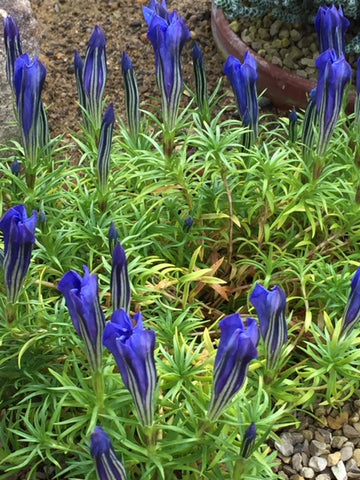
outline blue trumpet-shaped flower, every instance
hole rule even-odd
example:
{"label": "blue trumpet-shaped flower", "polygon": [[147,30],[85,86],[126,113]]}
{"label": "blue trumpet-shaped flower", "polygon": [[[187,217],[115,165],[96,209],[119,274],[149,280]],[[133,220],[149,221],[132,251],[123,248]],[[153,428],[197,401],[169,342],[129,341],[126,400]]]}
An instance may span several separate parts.
{"label": "blue trumpet-shaped flower", "polygon": [[110,169],[110,157],[112,141],[112,137],[115,120],[114,108],[112,102],[107,109],[105,113],[102,121],[100,133],[100,137],[98,149],[98,173],[99,187],[101,192],[104,192],[106,190]]}
{"label": "blue trumpet-shaped flower", "polygon": [[255,141],[258,135],[258,105],[256,83],[258,75],[257,72],[257,64],[255,58],[247,51],[244,56],[244,60],[243,64],[239,59],[229,55],[224,67],[224,72],[229,79],[236,98],[239,113],[244,125],[252,129],[252,135],[251,144]]}
{"label": "blue trumpet-shaped flower", "polygon": [[[102,103],[107,77],[106,52],[106,40],[104,32],[99,26],[95,26],[88,44],[85,60],[84,63],[78,52],[75,51],[74,61],[75,73],[80,104],[86,112],[92,123],[96,133],[100,130],[102,118]],[[86,118],[85,112],[83,112],[85,117]]]}
{"label": "blue trumpet-shaped flower", "polygon": [[358,268],[352,280],[351,285],[351,291],[344,313],[343,318],[342,331],[342,335],[347,335],[356,327],[359,322],[360,318],[360,268]]}
{"label": "blue trumpet-shaped flower", "polygon": [[273,289],[269,290],[257,283],[250,297],[250,301],[254,306],[257,312],[260,325],[260,333],[265,343],[267,367],[272,370],[276,365],[280,357],[282,346],[287,342],[287,328],[285,312],[286,306],[286,296],[284,291],[277,285]]}
{"label": "blue trumpet-shaped flower", "polygon": [[317,32],[319,43],[319,49],[320,53],[324,52],[329,49],[333,49],[338,57],[345,54],[345,34],[350,24],[349,20],[344,15],[341,6],[337,9],[334,4],[330,7],[326,6],[320,6],[315,21],[315,27]]}
{"label": "blue trumpet-shaped flower", "polygon": [[6,69],[7,79],[10,84],[11,88],[14,89],[13,79],[14,77],[14,68],[16,59],[22,54],[22,47],[20,35],[18,27],[15,20],[12,16],[4,17],[4,39],[6,54]]}
{"label": "blue trumpet-shaped flower", "polygon": [[77,332],[84,341],[91,368],[93,372],[100,372],[102,368],[102,339],[105,323],[105,318],[100,306],[98,294],[98,280],[96,274],[90,274],[88,267],[84,266],[84,277],[82,277],[76,272],[71,270],[63,276],[58,285],[58,290],[63,294],[74,326]]}
{"label": "blue trumpet-shaped flower", "polygon": [[254,422],[252,422],[245,432],[242,442],[240,452],[240,457],[245,458],[249,458],[252,453],[254,449],[257,432],[256,426]]}
{"label": "blue trumpet-shaped flower", "polygon": [[126,254],[125,251],[120,242],[116,242],[112,255],[111,285],[112,301],[113,310],[123,309],[127,312],[129,312],[130,308],[131,293]]}
{"label": "blue trumpet-shaped flower", "polygon": [[163,120],[167,131],[172,131],[175,126],[180,99],[183,88],[183,82],[180,59],[182,50],[185,44],[190,38],[190,32],[183,19],[177,15],[176,11],[169,13],[164,0],[160,4],[156,0],[152,0],[148,7],[143,7],[144,18],[148,25],[148,37],[152,43],[155,55],[157,80],[162,96]]}
{"label": "blue trumpet-shaped flower", "polygon": [[220,341],[215,361],[213,380],[213,388],[212,395],[208,412],[208,417],[211,421],[215,421],[244,383],[248,367],[251,360],[258,357],[257,346],[259,339],[259,333],[256,321],[252,318],[247,318],[247,330],[245,328],[240,315],[238,313],[225,317],[220,323],[221,334]]}
{"label": "blue trumpet-shaped flower", "polygon": [[3,233],[4,237],[4,264],[3,262],[5,284],[7,295],[7,299],[9,303],[16,303],[22,286],[29,267],[33,246],[35,242],[35,231],[37,223],[37,214],[34,210],[31,217],[27,216],[25,205],[19,205],[10,209],[3,217],[0,221],[0,229]]}
{"label": "blue trumpet-shaped flower", "polygon": [[210,119],[209,103],[208,94],[207,81],[204,58],[203,53],[200,47],[196,41],[193,47],[192,54],[194,70],[196,91],[196,98],[198,106],[202,119],[203,120],[208,122]]}
{"label": "blue trumpet-shaped flower", "polygon": [[136,140],[138,136],[140,129],[140,101],[137,81],[132,62],[129,56],[123,51],[122,62],[122,71],[124,80],[125,92],[125,100],[128,124],[130,133],[133,139]]}
{"label": "blue trumpet-shaped flower", "polygon": [[317,109],[319,126],[319,135],[318,139],[317,152],[320,157],[324,156],[339,117],[342,106],[345,88],[352,76],[352,71],[350,66],[343,56],[338,57],[334,50],[330,49],[321,54],[316,60],[315,64],[318,69],[318,82],[315,93],[315,101]]}
{"label": "blue trumpet-shaped flower", "polygon": [[36,55],[32,61],[26,53],[16,59],[14,67],[14,88],[16,96],[16,104],[20,126],[21,128],[26,160],[30,171],[35,167],[38,160],[39,150],[43,148],[46,142],[48,129],[46,115],[41,98],[41,94],[46,76],[46,68]]}
{"label": "blue trumpet-shaped flower", "polygon": [[114,312],[110,321],[106,325],[103,338],[103,343],[111,352],[114,356],[122,377],[124,383],[126,387],[130,392],[134,400],[141,422],[145,426],[149,426],[153,423],[154,401],[154,392],[157,381],[157,377],[154,356],[155,341],[156,337],[154,331],[144,328],[141,313],[135,314],[134,318],[135,322],[135,326],[125,310],[119,309]]}
{"label": "blue trumpet-shaped flower", "polygon": [[112,255],[118,239],[119,235],[119,233],[113,221],[112,221],[110,225],[109,232],[108,231],[109,249],[111,255]]}
{"label": "blue trumpet-shaped flower", "polygon": [[94,431],[91,437],[90,451],[95,460],[96,468],[99,480],[126,480],[126,473],[122,464],[116,455],[109,437],[107,433],[99,426],[95,426]]}

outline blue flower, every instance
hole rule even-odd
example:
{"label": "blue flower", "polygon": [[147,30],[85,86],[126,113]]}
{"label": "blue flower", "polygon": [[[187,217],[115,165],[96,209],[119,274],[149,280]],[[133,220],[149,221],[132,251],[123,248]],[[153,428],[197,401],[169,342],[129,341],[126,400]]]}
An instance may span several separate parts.
{"label": "blue flower", "polygon": [[183,88],[183,82],[180,59],[182,50],[185,44],[190,38],[190,32],[183,19],[177,15],[176,11],[168,13],[165,1],[160,4],[156,1],[152,0],[148,7],[143,7],[144,17],[148,25],[148,37],[152,43],[155,55],[157,81],[161,91],[162,97],[163,120],[168,131],[172,131],[175,126],[180,98]]}
{"label": "blue flower", "polygon": [[99,187],[101,192],[104,192],[106,190],[110,169],[110,157],[112,141],[112,137],[115,120],[115,117],[113,103],[111,103],[107,109],[104,115],[101,126],[99,143],[98,150],[98,173]]}
{"label": "blue flower", "polygon": [[249,458],[251,455],[254,449],[257,432],[256,426],[254,422],[252,422],[245,432],[242,442],[240,450],[240,457],[245,458]]}
{"label": "blue flower", "polygon": [[110,321],[106,325],[103,338],[103,343],[113,354],[121,374],[124,383],[126,387],[130,392],[134,400],[141,422],[145,426],[150,426],[153,421],[154,406],[153,403],[154,392],[157,381],[157,377],[155,365],[154,354],[155,342],[156,336],[154,331],[144,328],[141,313],[135,314],[134,318],[135,322],[135,326],[125,310],[119,309],[114,312]]}
{"label": "blue flower", "polygon": [[11,88],[14,89],[13,79],[14,75],[14,68],[16,59],[22,54],[22,47],[20,35],[18,27],[15,20],[12,16],[8,16],[4,18],[4,39],[6,54],[6,69],[7,79],[10,84]]}
{"label": "blue flower", "polygon": [[102,339],[105,323],[105,318],[100,306],[98,294],[98,283],[97,276],[90,273],[88,267],[84,266],[84,277],[82,277],[76,272],[72,270],[64,274],[58,285],[58,290],[63,294],[74,326],[77,332],[84,341],[91,368],[93,372],[101,371],[102,367]]}
{"label": "blue flower", "polygon": [[317,149],[318,156],[324,156],[339,117],[342,106],[345,88],[352,76],[352,71],[350,66],[342,54],[339,58],[334,51],[330,49],[319,55],[315,63],[318,70],[318,82],[315,93],[315,101],[317,109],[319,126],[319,135]]}
{"label": "blue flower", "polygon": [[258,357],[257,346],[259,339],[259,333],[256,321],[252,318],[247,318],[247,327],[246,331],[239,313],[235,313],[224,318],[220,323],[221,334],[220,341],[215,361],[213,380],[213,390],[207,417],[212,421],[216,420],[228,404],[244,383],[248,367],[251,360]]}
{"label": "blue flower", "polygon": [[351,285],[351,290],[350,294],[344,313],[343,318],[342,331],[342,335],[348,335],[357,325],[360,319],[360,268],[358,268],[352,280]]}
{"label": "blue flower", "polygon": [[250,297],[250,301],[254,306],[258,315],[260,326],[260,333],[265,343],[267,367],[272,370],[276,365],[280,357],[282,346],[287,342],[287,328],[285,312],[286,306],[286,297],[285,293],[279,286],[275,286],[272,290],[268,290],[257,283]]}
{"label": "blue flower", "polygon": [[345,34],[350,24],[349,20],[344,15],[340,5],[338,10],[334,4],[330,7],[326,6],[320,6],[315,21],[315,27],[317,32],[319,43],[319,49],[320,53],[324,52],[329,49],[334,49],[337,56],[339,57],[345,54]]}
{"label": "blue flower", "polygon": [[203,121],[209,122],[210,118],[209,104],[205,64],[202,50],[201,49],[197,42],[195,42],[193,47],[192,54],[194,70],[196,91],[196,98],[199,110]]}
{"label": "blue flower", "polygon": [[10,209],[3,217],[0,221],[0,229],[3,233],[4,237],[4,264],[3,262],[5,284],[7,295],[7,299],[9,303],[16,303],[22,286],[29,267],[33,246],[35,242],[35,231],[37,223],[37,214],[35,210],[30,218],[27,215],[26,209],[24,205],[19,205]]}
{"label": "blue flower", "polygon": [[126,253],[120,242],[116,242],[112,255],[111,285],[113,311],[123,308],[128,313],[130,309],[131,292],[128,271]]}
{"label": "blue flower", "polygon": [[41,98],[41,94],[46,76],[46,68],[36,55],[32,61],[27,53],[19,56],[15,62],[14,71],[14,87],[16,98],[16,105],[21,129],[26,159],[29,163],[30,171],[35,167],[38,159],[39,150],[43,148],[47,137],[47,120]]}
{"label": "blue flower", "polygon": [[[100,130],[102,115],[102,101],[107,78],[106,51],[106,40],[104,32],[99,26],[95,26],[93,32],[89,41],[85,59],[82,69],[82,86],[85,96],[86,109],[96,131]],[[81,69],[81,63],[75,53],[75,61],[78,66],[79,74]],[[79,92],[82,89],[78,87]],[[81,91],[80,93],[80,102],[81,100]]]}
{"label": "blue flower", "polygon": [[110,439],[106,432],[99,426],[95,426],[93,434],[91,436],[91,440],[90,451],[95,460],[97,473],[100,480],[126,480],[126,473],[122,464],[115,453]]}
{"label": "blue flower", "polygon": [[122,58],[122,71],[124,80],[125,92],[125,100],[128,123],[129,127],[129,131],[133,139],[136,140],[138,136],[140,129],[140,103],[138,87],[136,76],[134,70],[133,65],[129,56],[128,56],[124,50]]}

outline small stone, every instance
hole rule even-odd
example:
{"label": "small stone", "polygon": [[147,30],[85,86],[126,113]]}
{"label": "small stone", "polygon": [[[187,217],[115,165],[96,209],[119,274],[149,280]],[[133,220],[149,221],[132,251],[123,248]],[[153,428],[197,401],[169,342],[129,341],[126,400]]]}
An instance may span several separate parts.
{"label": "small stone", "polygon": [[315,479],[316,480],[331,480],[331,477],[327,474],[320,474],[316,476]]}
{"label": "small stone", "polygon": [[334,436],[331,443],[332,448],[336,449],[340,449],[345,443],[347,440],[348,439],[344,436],[340,435],[338,436]]}
{"label": "small stone", "polygon": [[302,455],[301,453],[297,453],[292,456],[291,462],[293,469],[297,471],[298,472],[300,472],[303,466],[303,460]]}
{"label": "small stone", "polygon": [[284,39],[284,38],[288,39],[290,37],[290,33],[288,29],[284,28],[280,29],[280,30],[278,35],[280,39]]}
{"label": "small stone", "polygon": [[323,442],[327,444],[331,444],[332,440],[332,434],[329,430],[323,429],[318,429],[315,433],[315,439],[319,441]]}
{"label": "small stone", "polygon": [[359,432],[354,428],[356,424],[353,426],[350,425],[346,423],[343,427],[343,433],[348,439],[353,438],[355,438],[359,436]]}
{"label": "small stone", "polygon": [[318,456],[323,455],[329,453],[326,443],[317,441],[318,440],[312,440],[309,447],[310,455],[313,456]]}
{"label": "small stone", "polygon": [[339,430],[344,424],[348,422],[349,415],[347,412],[343,412],[342,414],[334,418],[335,417],[328,416],[327,419],[329,427],[333,429],[334,430]]}
{"label": "small stone", "polygon": [[360,419],[359,415],[356,411],[349,419],[349,423],[351,424],[358,423]]}
{"label": "small stone", "polygon": [[280,471],[279,474],[280,477],[285,480],[289,480],[288,474],[287,476],[286,473],[282,471]]}
{"label": "small stone", "polygon": [[347,461],[345,466],[347,471],[347,472],[360,473],[360,470],[356,462],[352,457],[351,459]]}
{"label": "small stone", "polygon": [[290,31],[290,35],[291,39],[295,42],[298,42],[300,40],[301,36],[301,32],[297,31],[299,30],[293,29],[291,30]]}
{"label": "small stone", "polygon": [[294,474],[296,475],[292,475],[290,478],[290,480],[305,480],[304,477],[298,474]]}
{"label": "small stone", "polygon": [[331,468],[332,472],[336,479],[337,480],[347,480],[347,474],[344,463],[341,460],[336,466],[332,466]]}
{"label": "small stone", "polygon": [[360,478],[360,473],[350,472],[348,472],[348,480],[359,480]]}
{"label": "small stone", "polygon": [[270,27],[270,28],[269,32],[272,37],[277,36],[279,32],[282,25],[282,22],[279,20],[275,20]]}
{"label": "small stone", "polygon": [[360,423],[354,423],[353,426],[358,433],[359,436],[360,433]]}
{"label": "small stone", "polygon": [[340,451],[329,454],[327,457],[327,464],[329,467],[336,466],[339,462],[341,459],[341,453]]}
{"label": "small stone", "polygon": [[301,475],[306,479],[313,479],[315,477],[315,473],[313,469],[309,467],[303,467],[301,471]]}
{"label": "small stone", "polygon": [[316,472],[322,472],[327,466],[327,459],[318,456],[314,456],[309,459],[309,467],[310,467]]}
{"label": "small stone", "polygon": [[345,462],[351,458],[352,458],[353,454],[353,450],[354,450],[352,446],[344,446],[341,450],[341,460]]}
{"label": "small stone", "polygon": [[308,440],[309,442],[313,440],[314,439],[314,435],[313,431],[309,430],[305,430],[301,433],[303,433],[304,439]]}
{"label": "small stone", "polygon": [[358,466],[360,467],[360,448],[356,448],[353,453],[353,458],[357,465]]}

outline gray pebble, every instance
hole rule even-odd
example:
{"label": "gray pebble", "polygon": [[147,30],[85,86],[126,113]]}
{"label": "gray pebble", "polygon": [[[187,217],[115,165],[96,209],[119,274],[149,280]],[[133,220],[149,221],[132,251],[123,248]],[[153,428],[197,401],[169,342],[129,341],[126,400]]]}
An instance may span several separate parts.
{"label": "gray pebble", "polygon": [[313,456],[318,456],[323,455],[329,453],[329,450],[326,444],[327,443],[316,441],[318,440],[312,440],[309,447],[310,455]]}
{"label": "gray pebble", "polygon": [[353,438],[355,438],[359,436],[359,432],[352,426],[348,424],[345,424],[343,427],[343,433],[348,439]]}
{"label": "gray pebble", "polygon": [[298,472],[300,472],[302,467],[303,467],[303,460],[302,455],[301,453],[297,453],[292,456],[292,460],[291,461],[293,469],[297,471]]}
{"label": "gray pebble", "polygon": [[319,474],[321,475],[317,475],[315,478],[315,480],[331,480],[331,477],[327,474]]}
{"label": "gray pebble", "polygon": [[332,448],[336,449],[340,449],[345,443],[347,441],[347,437],[340,435],[338,436],[334,436],[331,443]]}
{"label": "gray pebble", "polygon": [[354,450],[352,446],[344,446],[341,450],[341,460],[345,462],[351,458],[352,458],[353,453],[353,449]]}
{"label": "gray pebble", "polygon": [[301,471],[301,475],[306,479],[311,479],[315,477],[315,473],[313,469],[309,467],[303,467]]}
{"label": "gray pebble", "polygon": [[327,459],[318,456],[314,456],[309,459],[309,467],[310,467],[316,472],[322,472],[327,466]]}
{"label": "gray pebble", "polygon": [[337,480],[347,480],[347,473],[343,461],[341,461],[335,466],[331,467],[332,472],[336,479]]}

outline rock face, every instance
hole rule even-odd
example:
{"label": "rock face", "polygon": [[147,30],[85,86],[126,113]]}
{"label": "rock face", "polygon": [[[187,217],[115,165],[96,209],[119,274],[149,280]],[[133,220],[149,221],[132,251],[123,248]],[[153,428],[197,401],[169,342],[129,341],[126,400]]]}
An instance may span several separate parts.
{"label": "rock face", "polygon": [[32,56],[39,53],[39,47],[40,41],[38,25],[34,17],[29,0],[0,0],[0,14],[1,18],[0,33],[0,143],[6,143],[10,140],[20,140],[20,133],[18,127],[14,124],[15,120],[14,111],[14,99],[6,77],[6,59],[3,32],[3,18],[10,15],[15,19],[19,29],[22,42],[23,53],[27,52]]}

